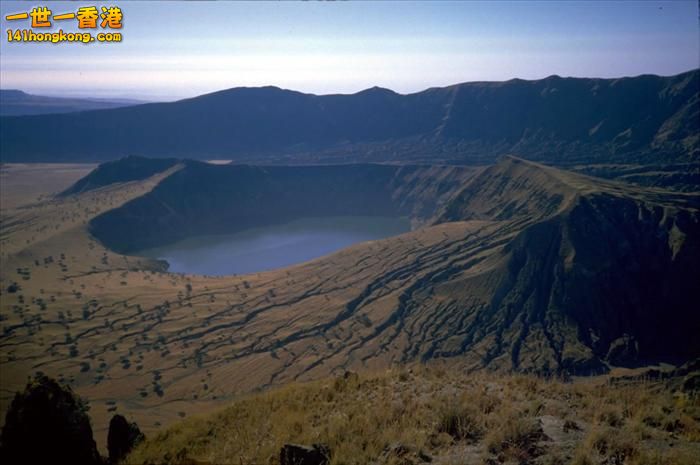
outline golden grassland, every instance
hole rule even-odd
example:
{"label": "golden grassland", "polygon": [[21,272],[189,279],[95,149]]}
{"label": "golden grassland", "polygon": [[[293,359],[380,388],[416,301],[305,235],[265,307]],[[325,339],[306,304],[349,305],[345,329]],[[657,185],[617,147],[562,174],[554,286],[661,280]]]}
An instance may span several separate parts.
{"label": "golden grassland", "polygon": [[608,376],[573,383],[524,375],[501,375],[481,372],[470,375],[443,364],[394,369],[373,375],[352,374],[314,382],[294,383],[240,399],[218,413],[192,417],[150,437],[133,451],[128,460],[130,464],[160,463],[275,464],[281,447],[285,443],[325,443],[331,447],[333,464],[408,464],[428,462],[448,465],[510,463],[667,465],[696,464],[700,453],[700,396],[670,390],[664,383],[645,380],[611,383]]}
{"label": "golden grassland", "polygon": [[51,164],[45,163],[23,164],[14,163],[10,164],[3,164],[0,168],[0,208],[5,209],[15,208],[30,203],[39,201],[48,196],[60,192],[93,170],[98,165],[92,164],[75,164],[61,163]]}

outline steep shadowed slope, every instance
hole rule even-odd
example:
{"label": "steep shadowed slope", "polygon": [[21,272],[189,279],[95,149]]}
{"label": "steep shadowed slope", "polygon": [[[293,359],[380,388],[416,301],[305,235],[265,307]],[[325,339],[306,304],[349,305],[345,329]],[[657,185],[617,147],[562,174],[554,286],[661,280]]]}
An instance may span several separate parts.
{"label": "steep shadowed slope", "polygon": [[[494,344],[486,349],[485,360],[522,369],[584,371],[603,369],[601,362],[620,364],[689,358],[700,354],[700,344],[693,341],[692,334],[700,329],[700,316],[695,310],[694,281],[700,270],[696,260],[700,253],[700,198],[653,191],[627,190],[615,184],[583,177],[515,159],[509,159],[477,176],[446,208],[441,221],[464,219],[496,220],[519,225],[519,230],[503,249],[490,300],[479,313],[479,331],[492,327]],[[470,278],[460,283],[468,290],[474,281]]]}

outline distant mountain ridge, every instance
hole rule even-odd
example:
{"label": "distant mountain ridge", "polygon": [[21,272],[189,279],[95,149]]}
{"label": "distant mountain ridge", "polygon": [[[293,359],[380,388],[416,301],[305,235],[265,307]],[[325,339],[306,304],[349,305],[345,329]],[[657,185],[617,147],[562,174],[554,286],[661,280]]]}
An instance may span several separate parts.
{"label": "distant mountain ridge", "polygon": [[53,161],[108,160],[130,155],[203,159],[231,159],[250,162],[319,163],[397,161],[463,163],[490,163],[503,154],[514,153],[531,160],[564,165],[599,162],[697,162],[700,151],[700,71],[695,70],[669,77],[647,75],[616,79],[565,78],[554,76],[535,81],[471,82],[404,95],[376,87],[350,95],[313,95],[271,87],[230,89],[172,103],[156,103],[80,114],[3,117],[0,129],[3,161]]}
{"label": "distant mountain ridge", "polygon": [[144,103],[143,101],[128,99],[79,98],[65,97],[53,97],[30,94],[20,90],[12,89],[0,89],[0,116],[14,116],[68,113],[74,112],[116,108]]}

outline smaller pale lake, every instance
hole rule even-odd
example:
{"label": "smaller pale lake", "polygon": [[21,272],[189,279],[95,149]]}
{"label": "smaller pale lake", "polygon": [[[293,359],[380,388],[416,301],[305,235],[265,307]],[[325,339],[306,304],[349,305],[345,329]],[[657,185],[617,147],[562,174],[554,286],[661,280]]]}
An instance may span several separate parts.
{"label": "smaller pale lake", "polygon": [[169,271],[174,272],[213,275],[226,275],[251,273],[281,268],[320,257],[357,243],[394,236],[410,230],[410,221],[406,218],[368,217],[329,217],[300,219],[286,224],[251,229],[230,235],[198,236],[161,247],[140,251],[137,255],[166,260],[170,264]]}

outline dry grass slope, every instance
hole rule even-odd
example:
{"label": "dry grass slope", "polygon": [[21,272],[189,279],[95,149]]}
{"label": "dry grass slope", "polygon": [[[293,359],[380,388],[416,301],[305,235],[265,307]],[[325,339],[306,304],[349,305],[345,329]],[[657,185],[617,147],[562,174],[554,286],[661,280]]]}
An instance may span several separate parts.
{"label": "dry grass slope", "polygon": [[698,396],[669,390],[663,383],[643,380],[624,384],[611,384],[605,377],[570,383],[524,375],[467,374],[442,366],[418,366],[411,369],[396,369],[373,375],[352,375],[301,384],[297,383],[240,399],[216,414],[189,418],[151,437],[131,454],[128,464],[275,464],[283,443],[327,443],[333,452],[332,464],[409,464],[428,463],[449,465],[476,464],[560,464],[693,465],[700,455],[700,400]]}

